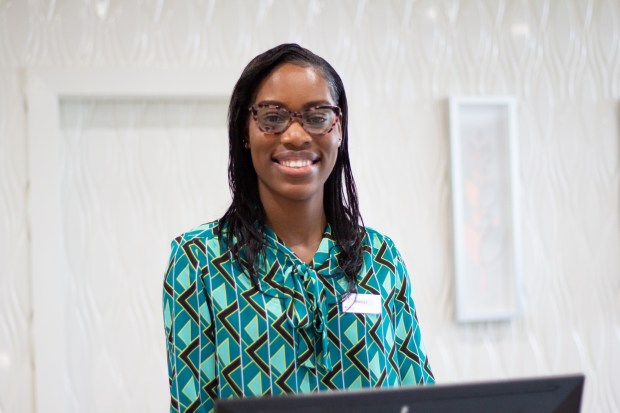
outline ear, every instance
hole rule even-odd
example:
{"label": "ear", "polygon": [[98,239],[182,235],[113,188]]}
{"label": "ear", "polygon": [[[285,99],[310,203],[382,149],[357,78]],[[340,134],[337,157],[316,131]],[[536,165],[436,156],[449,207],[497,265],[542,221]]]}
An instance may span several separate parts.
{"label": "ear", "polygon": [[340,115],[339,117],[336,125],[339,136],[338,141],[338,147],[340,147],[342,142],[342,131],[341,122],[342,118]]}

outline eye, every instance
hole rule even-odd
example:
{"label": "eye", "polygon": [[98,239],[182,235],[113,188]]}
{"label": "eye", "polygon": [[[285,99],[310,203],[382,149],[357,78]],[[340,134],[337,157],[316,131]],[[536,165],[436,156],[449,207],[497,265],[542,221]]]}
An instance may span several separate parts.
{"label": "eye", "polygon": [[266,123],[273,124],[284,123],[288,121],[288,117],[283,112],[275,110],[267,110],[259,113],[259,117],[261,121]]}
{"label": "eye", "polygon": [[320,116],[316,115],[315,116],[307,117],[306,121],[307,121],[308,124],[316,125],[325,123],[327,120],[328,119],[324,116]]}
{"label": "eye", "polygon": [[329,110],[313,110],[306,113],[304,117],[304,122],[309,125],[323,125],[332,121],[333,117],[333,112]]}

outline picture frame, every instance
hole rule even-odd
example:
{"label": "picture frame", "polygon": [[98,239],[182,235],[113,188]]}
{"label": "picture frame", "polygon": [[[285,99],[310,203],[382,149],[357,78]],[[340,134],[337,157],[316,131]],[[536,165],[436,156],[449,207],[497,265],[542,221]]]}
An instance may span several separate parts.
{"label": "picture frame", "polygon": [[458,322],[476,322],[508,320],[518,315],[521,307],[520,290],[521,256],[520,248],[519,167],[517,132],[517,100],[513,97],[454,96],[449,99],[453,234],[456,318]]}

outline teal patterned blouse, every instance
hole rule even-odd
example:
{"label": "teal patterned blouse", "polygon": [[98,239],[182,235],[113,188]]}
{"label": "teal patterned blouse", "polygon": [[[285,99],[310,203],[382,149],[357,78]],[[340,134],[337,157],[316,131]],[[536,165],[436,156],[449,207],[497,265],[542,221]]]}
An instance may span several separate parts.
{"label": "teal patterned blouse", "polygon": [[169,380],[171,396],[171,412],[212,412],[215,399],[372,387],[384,387],[430,383],[434,380],[423,346],[407,270],[397,249],[389,238],[367,227],[363,241],[364,265],[358,277],[357,297],[376,296],[374,311],[362,308],[354,312],[343,302],[349,286],[338,264],[339,249],[328,226],[311,264],[306,264],[268,227],[264,228],[266,244],[265,255],[261,260],[258,289],[225,247],[224,234],[216,221],[190,231],[172,241],[172,253],[164,284],[163,306],[167,345]]}

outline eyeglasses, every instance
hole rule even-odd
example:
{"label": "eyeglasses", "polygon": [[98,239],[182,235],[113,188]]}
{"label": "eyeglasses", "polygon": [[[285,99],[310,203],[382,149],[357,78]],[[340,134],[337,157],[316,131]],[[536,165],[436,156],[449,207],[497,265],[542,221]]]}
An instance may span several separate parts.
{"label": "eyeglasses", "polygon": [[298,118],[304,130],[308,133],[314,135],[322,135],[331,132],[335,125],[341,112],[340,108],[336,106],[323,105],[310,108],[300,112],[292,112],[281,106],[270,104],[254,104],[248,109],[252,112],[254,120],[257,122],[258,127],[263,133],[276,134],[284,132],[292,122],[294,118]]}

